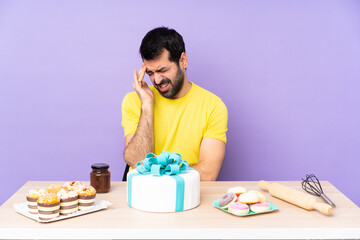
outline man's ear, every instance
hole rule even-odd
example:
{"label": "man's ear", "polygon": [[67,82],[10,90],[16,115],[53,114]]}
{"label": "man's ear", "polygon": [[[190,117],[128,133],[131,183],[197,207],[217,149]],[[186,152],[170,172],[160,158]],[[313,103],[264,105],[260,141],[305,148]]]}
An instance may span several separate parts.
{"label": "man's ear", "polygon": [[188,60],[187,56],[185,52],[182,52],[182,53],[179,60],[179,64],[182,68],[186,69],[188,64]]}

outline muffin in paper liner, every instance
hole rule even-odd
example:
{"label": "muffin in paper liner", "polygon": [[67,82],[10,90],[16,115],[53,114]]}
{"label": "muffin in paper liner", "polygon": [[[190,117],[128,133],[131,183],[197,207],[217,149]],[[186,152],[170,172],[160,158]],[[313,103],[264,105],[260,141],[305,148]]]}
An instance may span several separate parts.
{"label": "muffin in paper liner", "polygon": [[61,189],[57,194],[57,195],[60,199],[60,215],[64,215],[71,214],[77,211],[78,209],[78,195],[76,191],[71,191],[63,189]]}
{"label": "muffin in paper liner", "polygon": [[38,216],[40,220],[49,220],[59,216],[60,206],[60,199],[57,195],[53,194],[48,194],[39,197],[37,202],[38,212]]}
{"label": "muffin in paper liner", "polygon": [[96,189],[91,186],[89,187],[85,187],[81,189],[80,188],[77,192],[79,196],[79,206],[78,204],[79,210],[85,210],[93,206],[95,201],[96,195]]}

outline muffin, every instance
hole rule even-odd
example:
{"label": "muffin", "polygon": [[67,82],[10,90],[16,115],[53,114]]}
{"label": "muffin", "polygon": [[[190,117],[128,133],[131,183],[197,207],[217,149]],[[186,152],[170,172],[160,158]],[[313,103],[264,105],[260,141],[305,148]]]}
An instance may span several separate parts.
{"label": "muffin", "polygon": [[37,202],[38,210],[38,216],[40,220],[49,220],[51,219],[59,216],[60,204],[60,198],[56,195],[51,193],[51,194],[44,195],[39,197]]}
{"label": "muffin", "polygon": [[52,193],[56,195],[60,190],[61,188],[62,190],[63,186],[59,184],[51,184],[46,190],[48,191],[46,192]]}
{"label": "muffin", "polygon": [[60,214],[63,215],[67,215],[76,212],[78,209],[78,195],[76,191],[72,191],[66,190],[63,187],[57,194],[57,195],[60,199]]}
{"label": "muffin", "polygon": [[37,202],[38,198],[43,195],[47,194],[47,191],[44,189],[38,189],[36,190],[32,189],[27,193],[26,198],[27,200],[29,213],[33,214],[37,214],[38,213]]}
{"label": "muffin", "polygon": [[78,190],[79,200],[79,210],[81,210],[89,208],[93,206],[95,202],[96,192],[95,187],[94,189],[91,185],[90,187],[85,187],[81,189]]}
{"label": "muffin", "polygon": [[80,181],[71,181],[73,182],[68,182],[64,184],[64,188],[67,190],[72,191],[78,191],[78,190],[83,188],[86,187],[85,184],[84,184]]}

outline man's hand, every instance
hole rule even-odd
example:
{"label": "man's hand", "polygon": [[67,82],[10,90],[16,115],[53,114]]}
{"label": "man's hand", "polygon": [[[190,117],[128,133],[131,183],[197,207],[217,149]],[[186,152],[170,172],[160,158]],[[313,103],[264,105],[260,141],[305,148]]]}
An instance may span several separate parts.
{"label": "man's hand", "polygon": [[144,62],[138,74],[136,70],[134,70],[134,80],[133,87],[136,92],[138,95],[143,105],[150,104],[152,105],[153,101],[153,93],[146,83],[143,79],[145,74],[146,68]]}

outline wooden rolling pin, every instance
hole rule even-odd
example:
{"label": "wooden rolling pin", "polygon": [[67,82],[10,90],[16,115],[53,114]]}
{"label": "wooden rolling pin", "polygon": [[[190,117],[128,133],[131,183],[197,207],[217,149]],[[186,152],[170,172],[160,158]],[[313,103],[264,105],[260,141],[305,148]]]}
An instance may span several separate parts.
{"label": "wooden rolling pin", "polygon": [[295,190],[280,184],[276,183],[271,183],[271,184],[267,182],[262,180],[263,181],[259,181],[258,186],[263,190],[268,190],[271,195],[285,201],[305,209],[308,210],[312,210],[316,209],[322,213],[328,215],[332,214],[333,208],[328,204],[317,202],[316,198],[312,196]]}

